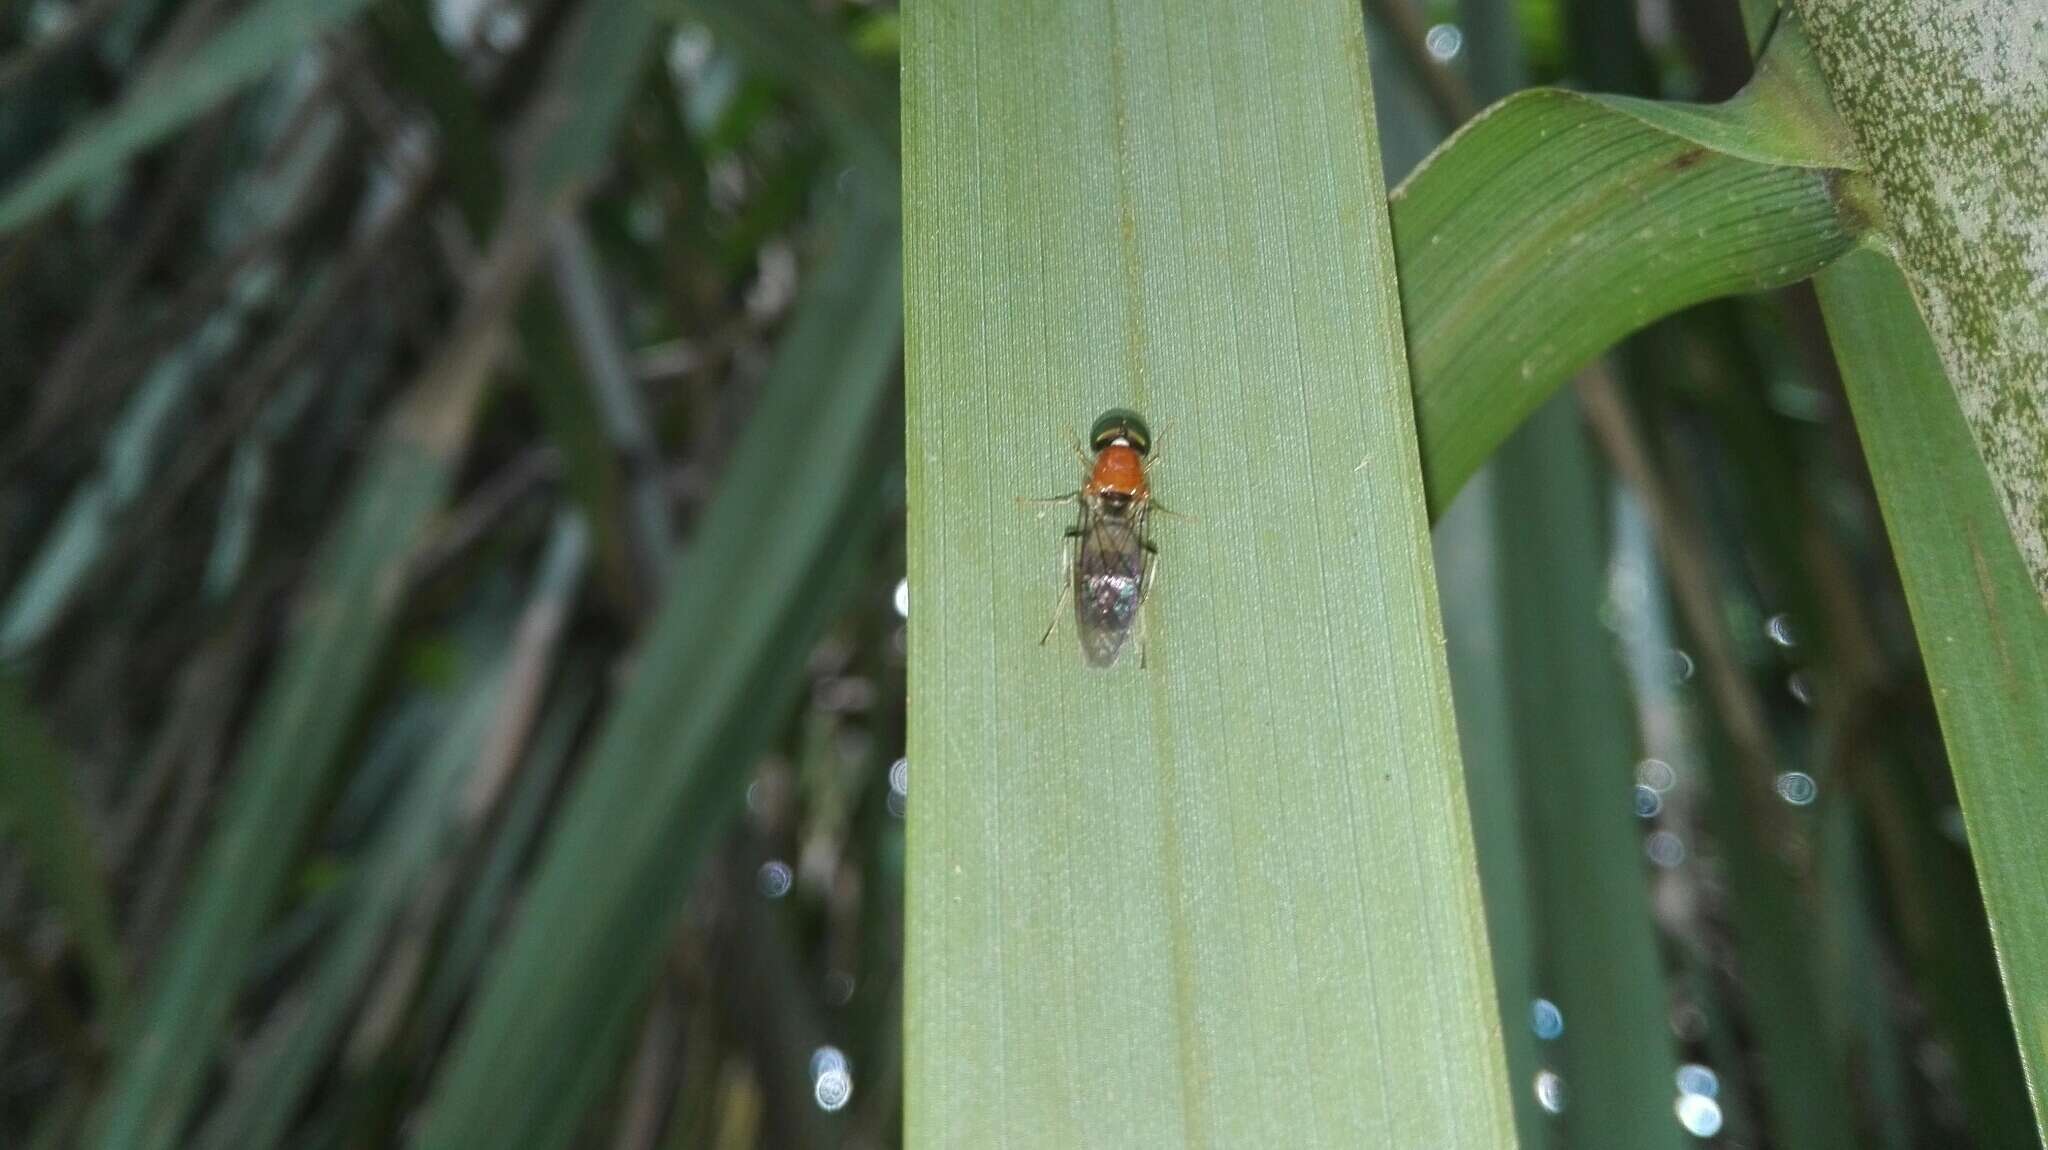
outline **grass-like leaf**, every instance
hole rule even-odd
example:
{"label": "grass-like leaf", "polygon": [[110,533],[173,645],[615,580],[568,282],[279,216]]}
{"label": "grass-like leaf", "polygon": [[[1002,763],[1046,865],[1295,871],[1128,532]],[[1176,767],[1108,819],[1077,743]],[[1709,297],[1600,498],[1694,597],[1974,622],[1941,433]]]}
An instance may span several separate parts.
{"label": "grass-like leaf", "polygon": [[[1941,811],[1922,800],[1923,782],[1912,744],[1876,750],[1872,765],[1855,779],[1884,862],[1884,878],[1897,930],[1916,976],[1927,988],[1929,1012],[1955,1057],[1970,1129],[1982,1146],[2022,1146],[2035,1136],[2032,1109],[1982,902],[1955,896],[1973,886],[1967,843],[1961,846],[1941,827]],[[1859,967],[1853,981],[1865,982]]]}
{"label": "grass-like leaf", "polygon": [[15,677],[0,671],[0,785],[0,836],[15,839],[49,901],[59,909],[93,976],[96,990],[104,1002],[113,1003],[123,982],[123,969],[107,882],[85,812],[72,788],[69,759],[34,710]]}
{"label": "grass-like leaf", "polygon": [[436,968],[422,992],[418,1009],[419,1028],[429,1042],[439,1042],[489,952],[499,922],[516,893],[519,866],[542,831],[548,802],[573,759],[575,742],[597,699],[596,669],[581,661],[565,666],[554,699],[535,724],[527,758],[510,793],[503,798],[504,813],[474,881],[467,886],[461,908],[452,917]]}
{"label": "grass-like leaf", "polygon": [[166,443],[177,428],[176,418],[188,403],[201,372],[213,363],[228,340],[219,327],[170,353],[152,368],[112,429],[101,469],[76,489],[34,560],[0,607],[0,658],[19,656],[47,636],[77,600],[119,536],[126,515],[149,490]]}
{"label": "grass-like leaf", "polygon": [[135,154],[173,133],[260,78],[324,34],[357,16],[369,0],[260,0],[168,72],[143,83],[125,95],[119,103],[76,132],[0,198],[0,233],[18,228],[92,182],[113,174]]}
{"label": "grass-like leaf", "polygon": [[[2041,956],[2048,943],[2048,886],[2034,862],[2048,795],[2023,764],[2048,760],[2048,612],[2026,594],[2041,572],[2026,565],[2023,524],[2011,518],[2012,475],[1986,471],[1974,447],[1985,428],[1972,423],[1966,393],[1975,384],[2020,391],[2039,384],[2039,372],[1995,373],[1955,387],[1956,355],[1979,356],[1998,341],[1943,348],[1931,334],[1907,274],[1889,257],[1861,248],[1814,282],[1900,569],[1968,831],[2039,1136],[2048,1137],[2048,1019]],[[1972,42],[1958,35],[1940,49],[1916,35],[1989,15],[1986,9],[1919,10],[1926,23],[1900,27],[1901,5],[1862,10],[1876,20],[1866,29],[1843,6],[1814,4],[1778,21],[1796,29],[1801,16],[1813,17],[1833,56],[1834,80],[1863,88],[1849,97],[1861,110],[1858,131],[1890,134],[1875,120],[1881,104],[1913,125],[1948,119],[1942,133],[1877,141],[1874,152],[1907,149],[1885,178],[1884,196],[1920,211],[1927,182],[1939,176],[1916,146],[1938,139],[2004,171],[1998,178],[2023,178],[2031,153],[1984,133],[1999,121],[1953,114],[1984,94],[1956,82],[1954,54]],[[1921,894],[1920,914],[1904,907],[1909,943],[1945,968],[1931,977],[1939,1011],[1963,1062],[1976,1132],[1994,1144],[2008,1144],[2008,1084],[1995,1029],[1982,1026],[1973,977],[1952,935],[1970,929],[1969,917],[1941,905],[1941,891],[1953,887],[1899,859],[1894,879],[1908,899]],[[1943,253],[1969,202],[1985,207],[1983,186],[1921,222],[1943,234],[1917,236],[1923,278],[1954,271]],[[1752,44],[1773,24],[1770,6],[1759,0],[1743,9]],[[1974,42],[1980,54],[2022,50],[2020,41],[1994,37]],[[1894,78],[1875,73],[1861,55],[1889,53]],[[1893,81],[1917,72],[1923,103]],[[1997,290],[1996,274],[1961,291]],[[2027,407],[2010,411],[2014,429],[2027,426]],[[2015,101],[2003,114],[2024,119],[2030,105]],[[2019,302],[1974,299],[1977,310]],[[1892,822],[1911,817],[1893,802]],[[1817,72],[1807,80],[1826,101]],[[2042,103],[2031,103],[2037,129]]]}
{"label": "grass-like leaf", "polygon": [[[366,693],[397,607],[404,570],[445,496],[502,346],[504,323],[539,255],[535,200],[562,196],[587,175],[558,165],[526,179],[522,207],[499,229],[449,337],[392,414],[345,502],[338,527],[325,544],[296,628],[265,688],[235,759],[233,789],[186,896],[175,933],[136,1016],[128,1020],[113,1074],[92,1117],[95,1144],[109,1149],[165,1146],[179,1136],[220,1036],[249,950],[283,890],[291,863]],[[616,24],[599,11],[568,44],[553,98],[572,99],[560,86],[585,81],[629,85],[630,72],[601,73],[589,60],[613,48],[600,31]],[[551,124],[550,135],[610,136],[619,105],[601,89],[573,92],[574,113]]]}
{"label": "grass-like leaf", "polygon": [[1844,382],[1893,544],[1934,694],[2024,1061],[2028,1068],[2036,1123],[2048,1131],[2048,876],[2040,862],[2048,843],[2048,703],[2048,617],[2005,519],[2000,495],[1976,452],[1970,428],[1903,276],[1885,256],[1867,251],[1853,255],[1817,281]]}
{"label": "grass-like leaf", "polygon": [[[639,591],[632,547],[622,516],[620,460],[607,442],[588,373],[578,361],[574,331],[565,316],[563,291],[551,295],[536,288],[521,304],[515,324],[528,365],[526,378],[550,437],[562,455],[569,489],[576,495],[590,528],[601,582],[617,605],[636,602]],[[399,82],[430,110],[446,154],[453,195],[473,235],[490,236],[500,219],[508,186],[482,105],[467,86],[459,60],[442,41],[423,0],[393,0],[374,9],[369,23]],[[596,84],[607,94],[607,106],[580,109],[586,123],[598,126],[619,121],[625,110],[610,105],[630,94],[636,57],[653,38],[651,6],[637,1],[601,7],[610,16],[589,28],[574,59],[581,68],[600,73],[608,70],[629,82],[578,76],[567,81],[573,90]],[[613,137],[609,131],[597,130],[554,144],[548,170],[536,174],[540,196],[559,191],[549,181],[570,182],[600,170]]]}
{"label": "grass-like leaf", "polygon": [[898,237],[892,203],[864,203],[849,218],[783,345],[762,401],[711,506],[677,569],[630,686],[605,719],[588,764],[526,894],[523,915],[492,966],[428,1112],[418,1143],[433,1148],[560,1145],[611,1075],[631,1012],[652,980],[677,904],[742,792],[741,772],[772,736],[773,699],[788,697],[832,597],[818,579],[849,542],[841,530],[874,495],[872,442],[899,345]]}
{"label": "grass-like leaf", "polygon": [[1560,1009],[1566,1039],[1545,1054],[1566,1084],[1571,1147],[1678,1148],[1687,1137],[1671,1116],[1668,1092],[1676,1063],[1668,1020],[1670,1000],[1643,868],[1639,822],[1629,804],[1637,741],[1612,633],[1603,625],[1605,538],[1598,479],[1578,413],[1566,399],[1537,411],[1497,454],[1493,464],[1498,566],[1504,599],[1502,644],[1514,725],[1513,785],[1519,790],[1533,903],[1532,930],[1541,966],[1536,991]]}
{"label": "grass-like leaf", "polygon": [[250,1150],[279,1144],[375,969],[388,933],[410,897],[415,895],[444,844],[462,784],[475,763],[503,689],[503,666],[486,667],[400,794],[394,817],[364,851],[366,862],[349,895],[349,909],[300,999],[287,1005],[257,1042],[260,1055],[245,1062],[245,1072],[209,1125],[199,1145],[220,1150]]}
{"label": "grass-like leaf", "polygon": [[[1526,1150],[1557,1143],[1586,1150],[1676,1148],[1689,1137],[1671,1117],[1666,1093],[1675,1061],[1667,1021],[1670,997],[1642,873],[1638,819],[1617,797],[1627,793],[1638,740],[1612,632],[1604,624],[1607,502],[1571,395],[1547,400],[1492,457],[1481,480],[1434,532],[1440,553],[1476,517],[1487,536],[1481,570],[1462,574],[1463,588],[1483,579],[1490,602],[1475,607],[1473,591],[1462,590],[1463,618],[1451,611],[1456,584],[1446,580],[1446,628],[1486,891],[1522,1143]],[[1504,94],[1521,85],[1520,27],[1508,0],[1468,0],[1460,7],[1469,53],[1467,75],[1484,96]],[[1569,1109],[1564,1124],[1540,1107],[1537,1066],[1563,1073]],[[1538,997],[1560,1009],[1566,1040],[1534,1034]],[[1511,947],[1518,935],[1524,970],[1510,971]]]}
{"label": "grass-like leaf", "polygon": [[1516,732],[1510,705],[1510,670],[1501,639],[1513,585],[1513,575],[1501,565],[1495,472],[1481,469],[1458,501],[1432,524],[1432,534],[1445,626],[1447,660],[1455,697],[1461,749],[1485,903],[1488,932],[1519,1146],[1524,1150],[1543,1150],[1557,1144],[1557,1125],[1534,1087],[1544,1066],[1542,1046],[1528,1020],[1538,994],[1538,915],[1517,765]]}
{"label": "grass-like leaf", "polygon": [[514,640],[492,632],[477,654],[478,669],[440,735],[410,774],[386,824],[361,852],[361,863],[347,895],[347,911],[302,994],[274,1015],[256,1044],[261,1054],[246,1060],[224,1104],[215,1112],[198,1144],[211,1150],[255,1150],[280,1145],[370,979],[401,914],[419,895],[465,819],[474,819],[478,793],[492,785],[486,774],[503,766],[493,759],[506,751],[505,730],[521,731],[543,680],[551,624],[574,605],[589,551],[589,532],[580,518],[567,514],[558,521],[537,572],[533,594]]}
{"label": "grass-like leaf", "polygon": [[[913,1145],[1219,1144],[1501,1146],[1514,1143],[1467,812],[1445,679],[1358,10],[1350,4],[1008,5],[922,0],[904,13],[911,614],[911,837],[906,1134]],[[1160,555],[1143,665],[1084,668],[1068,623],[1041,648],[1066,517],[1035,516],[1014,503],[1078,485],[1066,431],[1117,405],[1137,407],[1160,433],[1159,497],[1196,519],[1156,524]]]}
{"label": "grass-like leaf", "polygon": [[[1442,508],[1476,467],[1566,372],[1625,333],[1685,303],[1803,278],[1848,253],[1876,216],[1851,143],[1836,119],[1798,19],[1782,20],[1757,80],[1743,97],[1716,111],[1542,92],[1509,99],[1460,135],[1395,196],[1393,213],[1431,506]],[[1999,946],[2024,1056],[2037,1075],[2048,1046],[2036,961],[2048,939],[2048,890],[2028,860],[2048,799],[2017,764],[2042,760],[2048,700],[2043,613],[2000,509],[2025,508],[2026,444],[1991,457],[2005,495],[1980,471],[1964,407],[1943,403],[1944,365],[1896,271],[1875,255],[1857,254],[1854,274],[1824,274],[1821,289],[1916,615]],[[2040,376],[2024,366],[2032,329],[2023,321],[2005,346],[2019,369],[1987,374],[1981,359],[1998,345],[1948,342],[1948,370],[2018,395]],[[2026,440],[2037,421],[2023,394],[1998,435]],[[1814,4],[1842,22],[1831,49],[1843,53],[1852,6]],[[1920,156],[1893,183],[1928,176]],[[1976,306],[2020,306],[2024,290]],[[1946,274],[1938,250],[1922,280]],[[1560,189],[1550,203],[1528,192]],[[1873,105],[1899,96],[1867,92]],[[1912,187],[1886,194],[1911,201]]]}
{"label": "grass-like leaf", "polygon": [[849,158],[878,172],[896,167],[897,103],[891,77],[859,60],[845,38],[795,0],[668,0],[689,17],[704,21],[727,45],[742,53],[751,68],[786,82],[804,100]]}
{"label": "grass-like leaf", "polygon": [[305,604],[298,632],[283,655],[236,757],[234,789],[191,885],[172,942],[160,959],[139,1013],[128,1025],[113,1075],[93,1119],[93,1144],[106,1149],[173,1145],[211,1060],[250,949],[282,891],[292,859],[366,688],[393,608],[392,588],[447,483],[447,464],[414,442],[396,437],[372,460],[318,566],[317,595]]}

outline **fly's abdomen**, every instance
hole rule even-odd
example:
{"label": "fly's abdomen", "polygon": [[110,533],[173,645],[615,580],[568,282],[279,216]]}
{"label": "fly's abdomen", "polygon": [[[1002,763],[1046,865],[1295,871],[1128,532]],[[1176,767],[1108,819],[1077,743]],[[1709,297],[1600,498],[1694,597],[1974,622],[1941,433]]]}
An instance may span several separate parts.
{"label": "fly's abdomen", "polygon": [[1119,574],[1082,577],[1077,588],[1077,627],[1085,658],[1093,666],[1108,666],[1114,663],[1136,617],[1140,601],[1140,579]]}
{"label": "fly's abdomen", "polygon": [[1092,666],[1105,667],[1114,664],[1138,616],[1144,592],[1145,555],[1138,523],[1106,517],[1084,531],[1074,570],[1074,591],[1077,631],[1086,661]]}

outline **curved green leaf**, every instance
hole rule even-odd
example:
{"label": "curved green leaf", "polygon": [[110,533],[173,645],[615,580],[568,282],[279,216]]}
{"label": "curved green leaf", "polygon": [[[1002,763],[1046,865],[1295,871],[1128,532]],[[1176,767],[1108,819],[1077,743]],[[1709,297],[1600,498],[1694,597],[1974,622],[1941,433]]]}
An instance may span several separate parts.
{"label": "curved green leaf", "polygon": [[1811,63],[1795,29],[1774,39],[1768,63],[1746,91],[1723,106],[1688,106],[1550,90],[1524,92],[1493,106],[1463,129],[1391,195],[1391,210],[1427,491],[1432,512],[1441,512],[1476,468],[1571,373],[1625,336],[1656,319],[1711,298],[1797,283],[1845,252],[1869,226],[1852,152],[1812,101]]}

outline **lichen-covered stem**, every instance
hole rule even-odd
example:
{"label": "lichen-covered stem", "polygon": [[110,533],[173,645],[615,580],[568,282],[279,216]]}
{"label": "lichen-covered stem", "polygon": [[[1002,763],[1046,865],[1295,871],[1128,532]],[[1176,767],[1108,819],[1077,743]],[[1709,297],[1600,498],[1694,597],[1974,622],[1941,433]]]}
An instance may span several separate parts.
{"label": "lichen-covered stem", "polygon": [[1837,103],[1869,163],[1898,255],[2038,592],[2048,602],[2048,66],[2048,20],[2037,0],[1796,0]]}

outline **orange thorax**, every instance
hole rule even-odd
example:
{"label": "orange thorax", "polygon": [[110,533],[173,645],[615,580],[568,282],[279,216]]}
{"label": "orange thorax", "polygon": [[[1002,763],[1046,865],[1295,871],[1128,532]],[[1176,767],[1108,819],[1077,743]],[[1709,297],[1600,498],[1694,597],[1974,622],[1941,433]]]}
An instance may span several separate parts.
{"label": "orange thorax", "polygon": [[1090,496],[1119,495],[1128,497],[1134,501],[1143,501],[1148,495],[1143,458],[1135,447],[1119,440],[1103,448],[1097,455],[1086,489]]}

